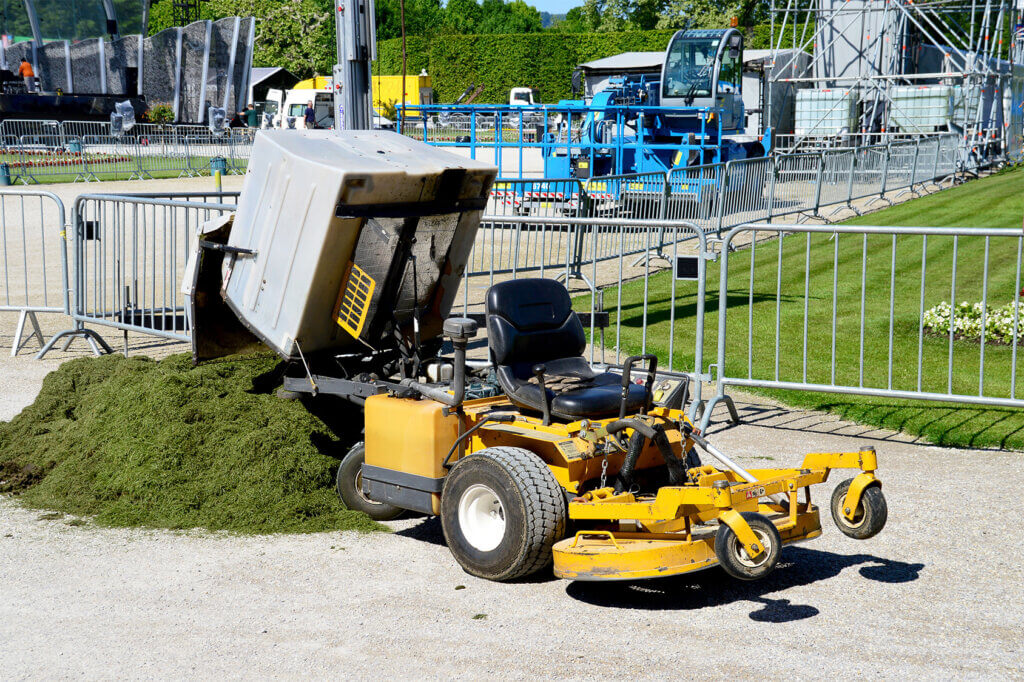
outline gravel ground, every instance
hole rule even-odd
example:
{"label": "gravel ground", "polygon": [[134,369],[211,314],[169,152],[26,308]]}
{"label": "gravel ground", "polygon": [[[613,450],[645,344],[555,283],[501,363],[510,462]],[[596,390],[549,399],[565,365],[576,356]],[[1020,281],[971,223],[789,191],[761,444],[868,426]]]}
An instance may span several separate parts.
{"label": "gravel ground", "polygon": [[[78,520],[26,509],[0,497],[0,663],[6,677],[328,677],[379,678],[382,673],[403,678],[445,677],[572,678],[765,677],[769,671],[808,679],[834,674],[879,677],[952,678],[1020,678],[1024,550],[1007,533],[1021,524],[1019,492],[1024,486],[1020,453],[951,450],[908,442],[907,437],[857,426],[814,413],[792,413],[768,405],[740,404],[748,424],[713,431],[714,442],[747,463],[795,463],[805,451],[855,448],[868,442],[878,448],[890,514],[888,527],[876,538],[858,543],[843,536],[827,520],[824,537],[785,549],[778,571],[763,581],[743,584],[714,569],[691,576],[628,584],[571,584],[546,575],[526,583],[494,584],[463,574],[445,548],[436,519],[417,518],[393,522],[394,534],[329,533],[303,536],[238,537],[229,535],[97,528]],[[816,490],[817,500],[825,500],[837,478]],[[944,509],[947,497],[959,502]]]}

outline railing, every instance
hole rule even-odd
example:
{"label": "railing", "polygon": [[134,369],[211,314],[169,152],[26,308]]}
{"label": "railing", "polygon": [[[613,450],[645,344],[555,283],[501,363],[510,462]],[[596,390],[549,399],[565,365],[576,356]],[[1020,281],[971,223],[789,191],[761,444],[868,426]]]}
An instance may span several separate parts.
{"label": "railing", "polygon": [[[724,402],[735,415],[728,387],[754,387],[1024,408],[1017,386],[1017,357],[1023,331],[1020,316],[1023,237],[1019,230],[974,228],[778,225],[756,224],[732,228],[721,242],[717,347],[717,392],[704,411],[702,426],[707,428],[713,407]],[[979,307],[981,320],[966,325],[967,316],[957,305],[964,300]],[[739,241],[751,244],[744,253],[732,252]],[[998,313],[989,309],[990,300],[996,301]]]}
{"label": "railing", "polygon": [[[197,228],[206,221],[236,208],[237,194],[196,193],[192,194],[147,197],[85,194],[77,197],[72,214],[72,251],[73,273],[70,312],[74,327],[56,335],[44,346],[37,357],[42,357],[61,339],[87,338],[97,353],[97,343],[110,353],[111,347],[91,326],[104,326],[127,332],[139,332],[179,341],[189,341],[192,325],[182,288],[188,256],[195,247]],[[221,203],[225,198],[233,203]]]}
{"label": "railing", "polygon": [[224,158],[224,173],[243,174],[247,169],[250,151],[256,131],[247,129],[229,129],[216,134],[201,126],[169,126],[140,123],[120,135],[113,135],[109,123],[92,121],[56,121],[7,119],[0,122],[0,150],[12,182],[33,183],[57,181],[84,181],[106,179],[147,179],[157,177],[180,177],[212,174],[213,158]]}
{"label": "railing", "polygon": [[[14,312],[19,314],[12,343],[11,356],[16,355],[32,337],[36,338],[41,347],[45,340],[38,324],[37,313],[57,313],[70,314],[68,254],[65,233],[65,210],[59,198],[48,192],[7,189],[0,191],[0,312]],[[31,328],[30,336],[24,337],[27,323]]]}
{"label": "railing", "polygon": [[[654,352],[664,359],[662,368],[691,377],[693,394],[690,413],[706,429],[716,405],[732,406],[730,387],[819,392],[1024,408],[1017,384],[1018,352],[1024,329],[1020,319],[1024,234],[1007,229],[778,224],[757,223],[734,226],[720,242],[709,238],[707,226],[688,221],[599,213],[584,215],[488,215],[478,235],[457,307],[479,313],[487,286],[528,273],[565,280],[586,323],[589,360],[594,364],[620,364],[628,354]],[[76,201],[71,222],[71,258],[67,251],[63,205],[50,193],[10,190],[0,193],[3,298],[0,310],[20,313],[13,352],[21,348],[24,326],[30,323],[41,341],[35,313],[68,313],[74,327],[53,337],[36,356],[41,357],[61,339],[86,338],[96,351],[112,349],[95,328],[143,333],[177,341],[189,341],[193,329],[181,288],[199,224],[234,209],[237,195],[208,193],[160,196],[83,195]],[[741,177],[779,181],[778,167],[766,159],[731,165],[725,177]],[[946,164],[940,144],[917,155],[917,170],[905,182],[920,181]],[[776,199],[771,191],[739,193],[748,213],[768,210]],[[707,311],[708,260],[720,259],[718,306]],[[715,362],[705,368],[705,325],[716,324]],[[850,170],[818,154],[815,173],[849,174]],[[653,252],[671,264],[689,262],[694,270],[689,275],[655,266]],[[980,318],[971,327],[959,302],[977,303]],[[619,186],[648,187],[649,178],[623,178]],[[716,393],[705,402],[700,384],[713,380]]]}

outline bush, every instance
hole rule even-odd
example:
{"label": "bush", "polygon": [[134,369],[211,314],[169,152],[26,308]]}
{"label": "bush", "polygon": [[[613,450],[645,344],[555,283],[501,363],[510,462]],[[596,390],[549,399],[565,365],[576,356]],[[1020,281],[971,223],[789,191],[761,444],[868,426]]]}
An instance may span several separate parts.
{"label": "bush", "polygon": [[[949,335],[951,319],[952,319],[954,337],[974,341],[980,341],[982,334],[982,317],[985,310],[985,341],[1012,344],[1014,340],[1015,303],[1011,303],[1000,307],[987,306],[987,311],[980,301],[972,304],[966,301],[957,304],[953,310],[948,302],[944,301],[924,313],[924,323],[926,328],[934,333]],[[1024,339],[1024,319],[1020,318],[1024,310],[1024,306],[1020,306],[1017,311],[1018,317],[1017,339]]]}
{"label": "bush", "polygon": [[141,120],[148,123],[161,124],[173,123],[174,119],[174,111],[171,105],[163,103],[157,103],[149,107],[142,115]]}
{"label": "bush", "polygon": [[[431,37],[407,36],[407,73],[414,74],[426,69],[431,76],[438,104],[452,102],[471,84],[484,85],[484,91],[475,103],[507,103],[509,89],[523,86],[540,89],[542,102],[551,103],[572,97],[571,76],[576,67],[582,63],[631,51],[664,51],[675,29],[662,30],[589,33],[566,33],[554,32],[515,34],[449,35]],[[401,73],[401,38],[378,42],[378,60],[373,66],[373,74],[393,75]],[[746,29],[746,49],[767,49],[771,47],[771,27],[759,25]],[[790,29],[780,44],[784,47],[793,43]]]}

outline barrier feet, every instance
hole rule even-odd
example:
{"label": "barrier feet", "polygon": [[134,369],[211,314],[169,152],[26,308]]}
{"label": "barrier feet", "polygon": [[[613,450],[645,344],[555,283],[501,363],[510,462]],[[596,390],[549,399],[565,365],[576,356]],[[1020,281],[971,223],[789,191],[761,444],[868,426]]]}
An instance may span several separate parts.
{"label": "barrier feet", "polygon": [[35,359],[40,360],[50,351],[59,340],[64,339],[65,343],[62,347],[62,351],[66,351],[75,338],[84,338],[89,344],[95,356],[99,356],[103,354],[112,354],[114,351],[99,334],[92,330],[82,327],[64,331],[51,338],[49,342],[45,344],[35,357]]}
{"label": "barrier feet", "polygon": [[[21,349],[34,337],[38,340],[39,346],[45,347],[45,340],[41,332],[36,316],[36,312],[26,311],[21,311],[15,331],[11,349],[11,357],[16,356]],[[32,327],[32,331],[28,336],[23,339],[24,329],[26,320],[30,322]]]}
{"label": "barrier feet", "polygon": [[730,420],[734,425],[739,424],[741,420],[736,409],[734,402],[730,396],[724,395],[717,395],[710,400],[705,407],[701,405],[697,409],[696,415],[700,420],[700,428],[702,433],[706,433],[708,426],[709,428],[712,413],[714,409],[719,403],[724,402],[728,409],[730,416]]}

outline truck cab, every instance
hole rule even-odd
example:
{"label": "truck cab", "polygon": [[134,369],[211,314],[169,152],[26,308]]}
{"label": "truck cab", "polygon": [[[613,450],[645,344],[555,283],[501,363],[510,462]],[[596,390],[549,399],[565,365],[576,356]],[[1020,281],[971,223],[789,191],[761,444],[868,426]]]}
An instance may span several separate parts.
{"label": "truck cab", "polygon": [[679,30],[672,38],[666,51],[661,78],[660,107],[716,107],[722,110],[722,131],[735,131],[744,128],[744,112],[742,92],[743,36],[736,29]]}
{"label": "truck cab", "polygon": [[509,106],[534,106],[540,104],[540,95],[539,90],[526,87],[515,87],[510,90],[509,97]]}

